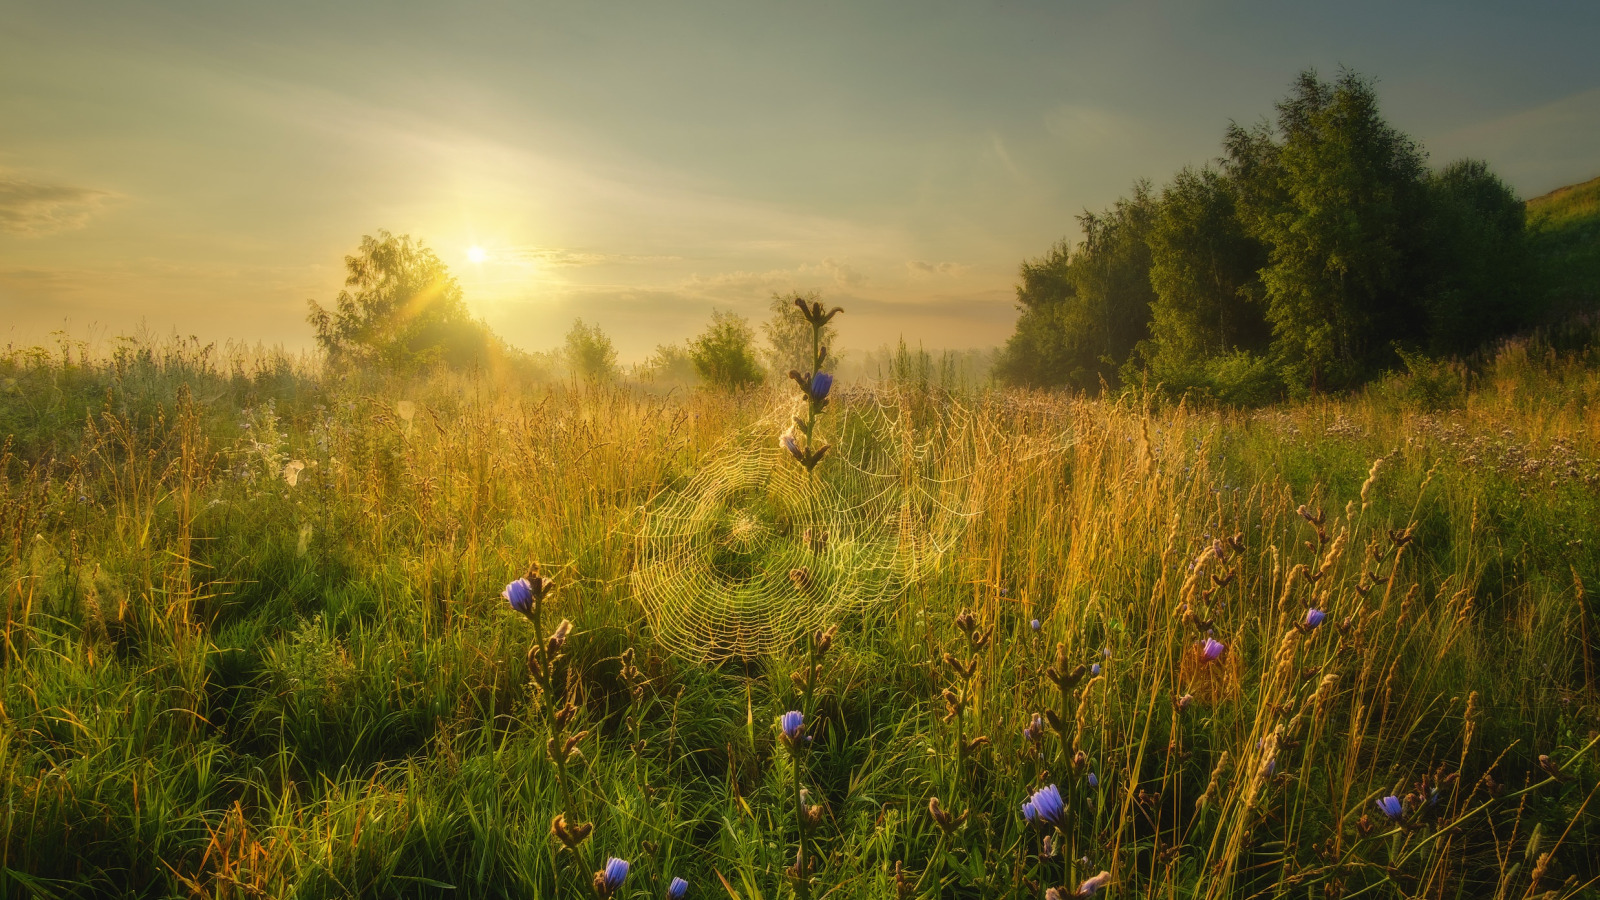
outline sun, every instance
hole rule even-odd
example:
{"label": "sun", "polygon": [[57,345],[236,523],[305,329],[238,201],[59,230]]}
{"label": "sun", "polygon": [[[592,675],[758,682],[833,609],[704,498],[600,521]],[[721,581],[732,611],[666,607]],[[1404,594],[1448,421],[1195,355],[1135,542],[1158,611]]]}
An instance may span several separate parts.
{"label": "sun", "polygon": [[472,246],[467,250],[467,254],[469,261],[476,264],[485,262],[488,257],[487,251],[478,246]]}

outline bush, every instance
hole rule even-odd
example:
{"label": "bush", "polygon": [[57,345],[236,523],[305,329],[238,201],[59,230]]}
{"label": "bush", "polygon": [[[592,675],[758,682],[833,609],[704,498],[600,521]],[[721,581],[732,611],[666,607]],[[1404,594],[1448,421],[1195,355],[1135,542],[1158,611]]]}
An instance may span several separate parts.
{"label": "bush", "polygon": [[754,333],[745,319],[732,312],[714,311],[711,323],[706,330],[690,344],[689,355],[696,372],[708,386],[729,391],[734,391],[758,385],[764,381],[764,374],[754,349]]}

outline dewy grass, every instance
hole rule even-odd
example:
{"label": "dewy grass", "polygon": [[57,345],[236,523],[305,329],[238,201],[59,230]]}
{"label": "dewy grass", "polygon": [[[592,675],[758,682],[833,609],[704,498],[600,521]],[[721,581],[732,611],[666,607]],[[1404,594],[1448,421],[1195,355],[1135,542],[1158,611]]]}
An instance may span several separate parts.
{"label": "dewy grass", "polygon": [[[771,422],[787,402],[768,394],[657,397],[629,388],[521,384],[505,373],[405,381],[324,381],[308,364],[175,346],[10,354],[1,359],[0,620],[0,893],[9,896],[444,896],[811,897],[1515,897],[1595,895],[1600,553],[1600,379],[1593,369],[1523,344],[1488,362],[1458,409],[1428,412],[1379,393],[1250,413],[1024,393],[943,394],[799,381],[829,401],[820,425],[836,449],[811,467],[846,496],[881,487],[848,465],[847,444],[933,486],[905,501],[926,522],[956,520],[892,594],[874,593],[782,652],[698,662],[659,644],[633,591],[640,524],[654,496],[692,480],[730,433]],[[536,625],[511,607],[531,560],[553,582]],[[761,452],[802,467],[814,446],[798,433],[797,454],[769,438]],[[808,741],[784,743],[790,710]]]}

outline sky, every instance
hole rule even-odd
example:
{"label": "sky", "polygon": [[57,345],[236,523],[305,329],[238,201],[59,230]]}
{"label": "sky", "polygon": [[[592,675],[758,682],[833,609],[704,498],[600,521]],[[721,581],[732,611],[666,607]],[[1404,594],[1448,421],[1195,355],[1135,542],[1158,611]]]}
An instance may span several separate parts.
{"label": "sky", "polygon": [[762,320],[772,293],[811,289],[847,311],[838,321],[842,345],[866,350],[901,339],[933,349],[997,346],[1013,331],[1018,264],[1078,235],[1076,214],[1110,205],[1141,177],[1160,184],[1181,167],[1214,161],[1227,123],[1261,121],[1303,68],[1334,77],[1342,65],[1374,79],[1388,121],[1420,141],[1436,166],[1464,156],[1482,158],[1524,198],[1600,175],[1600,3],[968,2],[718,3],[105,2],[0,0],[0,345],[46,342],[56,330],[96,343],[135,333],[309,348],[308,298],[328,305],[344,284],[343,257],[379,228],[420,237],[452,269],[472,310],[511,344],[531,351],[556,347],[576,317],[603,327],[627,362],[702,331],[715,308]]}

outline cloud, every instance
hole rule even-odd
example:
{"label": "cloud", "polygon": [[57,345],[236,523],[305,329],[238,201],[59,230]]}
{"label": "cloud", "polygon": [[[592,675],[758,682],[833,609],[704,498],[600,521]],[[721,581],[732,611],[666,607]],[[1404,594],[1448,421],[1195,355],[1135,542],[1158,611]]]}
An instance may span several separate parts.
{"label": "cloud", "polygon": [[[817,268],[833,278],[837,285],[842,288],[860,286],[865,284],[868,279],[865,274],[847,264],[831,258],[824,258]],[[802,267],[803,271],[809,267]]]}
{"label": "cloud", "polygon": [[966,265],[950,262],[931,262],[920,260],[907,260],[905,265],[913,277],[929,277],[933,276],[958,277],[964,274],[970,267]]}
{"label": "cloud", "polygon": [[111,195],[106,192],[74,186],[33,182],[7,173],[0,173],[0,231],[31,236],[44,235],[83,227]]}
{"label": "cloud", "polygon": [[507,254],[513,259],[551,268],[596,266],[600,265],[650,263],[679,260],[677,256],[646,256],[600,253],[560,248],[525,247],[511,249]]}

